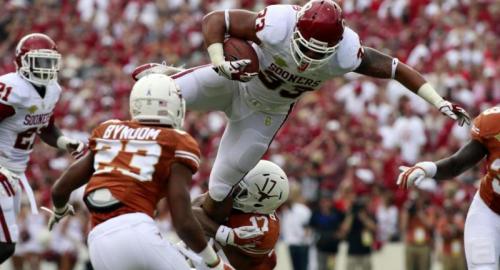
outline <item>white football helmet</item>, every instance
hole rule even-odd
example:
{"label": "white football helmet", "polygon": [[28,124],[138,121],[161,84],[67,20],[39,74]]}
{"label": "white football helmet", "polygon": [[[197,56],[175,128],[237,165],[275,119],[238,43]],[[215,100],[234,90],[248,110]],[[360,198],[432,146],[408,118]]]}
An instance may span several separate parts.
{"label": "white football helmet", "polygon": [[46,85],[53,81],[57,81],[57,74],[60,69],[61,56],[57,50],[56,44],[51,38],[44,34],[38,33],[33,33],[25,36],[20,40],[16,47],[15,63],[18,73],[25,79],[37,85]]}
{"label": "white football helmet", "polygon": [[285,173],[279,166],[272,162],[266,160],[262,160],[251,170],[250,170],[239,184],[233,199],[233,208],[240,210],[246,213],[253,213],[268,214],[272,213],[287,200],[289,192],[289,187],[287,175]]}
{"label": "white football helmet", "polygon": [[143,77],[136,82],[133,87],[130,96],[130,112],[132,119],[145,123],[169,125],[176,129],[181,129],[183,124],[185,113],[185,102],[181,95],[179,88],[173,79],[163,74],[150,74]]}

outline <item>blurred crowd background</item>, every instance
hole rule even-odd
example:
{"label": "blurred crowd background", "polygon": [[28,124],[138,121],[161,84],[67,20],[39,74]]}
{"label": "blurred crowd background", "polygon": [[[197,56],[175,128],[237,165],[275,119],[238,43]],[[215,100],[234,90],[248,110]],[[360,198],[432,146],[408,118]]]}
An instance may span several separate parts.
{"label": "blurred crowd background", "polygon": [[[372,269],[370,256],[383,249],[387,243],[403,242],[407,270],[431,269],[431,264],[438,260],[447,269],[465,269],[462,241],[463,227],[467,209],[483,170],[481,166],[467,172],[454,181],[437,182],[427,178],[419,187],[409,191],[399,190],[395,184],[399,166],[425,160],[436,160],[450,155],[469,139],[468,127],[460,127],[394,81],[370,79],[354,74],[329,81],[321,90],[306,94],[294,109],[293,114],[277,136],[265,157],[281,165],[289,177],[292,189],[289,202],[280,210],[282,227],[281,238],[293,259],[294,269],[306,269],[307,265],[320,269],[333,269],[340,242],[348,243],[347,269]],[[114,118],[128,119],[128,96],[133,82],[129,74],[138,64],[164,61],[170,65],[189,67],[208,63],[201,31],[201,20],[204,14],[216,9],[241,8],[258,11],[270,4],[287,3],[302,4],[306,1],[281,0],[42,0],[0,0],[0,5],[4,11],[0,19],[0,74],[14,71],[14,48],[21,36],[33,32],[43,32],[54,39],[63,58],[63,66],[59,78],[64,90],[55,114],[59,126],[71,136],[87,139],[92,129],[102,121]],[[490,0],[345,0],[339,2],[343,8],[347,25],[359,33],[363,44],[397,57],[421,71],[443,97],[463,105],[474,117],[482,110],[500,103],[500,43],[500,1]],[[75,217],[67,219],[50,234],[45,229],[47,216],[31,215],[26,204],[21,215],[21,239],[13,262],[16,269],[37,269],[40,260],[53,262],[60,269],[72,269],[84,249],[88,217],[83,206]],[[195,176],[192,193],[196,195],[206,190],[208,177],[225,121],[224,115],[218,112],[203,113],[189,112],[184,128],[198,140],[203,153],[202,168]],[[35,147],[27,174],[40,205],[50,206],[50,186],[72,161],[69,156],[40,143]],[[172,231],[167,208],[162,204],[158,213],[158,222],[165,232]],[[308,256],[312,248],[315,256]]]}

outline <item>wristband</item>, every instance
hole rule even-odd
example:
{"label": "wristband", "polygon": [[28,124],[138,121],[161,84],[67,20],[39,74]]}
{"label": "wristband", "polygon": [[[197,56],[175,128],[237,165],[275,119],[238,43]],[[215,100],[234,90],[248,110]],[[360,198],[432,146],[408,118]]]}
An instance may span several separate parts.
{"label": "wristband", "polygon": [[207,50],[211,61],[214,66],[218,66],[222,64],[225,60],[224,56],[223,45],[222,43],[214,43],[209,46],[208,46]]}
{"label": "wristband", "polygon": [[435,90],[429,83],[425,83],[418,89],[417,94],[429,103],[433,105],[439,109],[439,106],[443,99]]}
{"label": "wristband", "polygon": [[210,265],[208,266],[213,265],[219,261],[219,257],[218,256],[215,252],[213,248],[209,245],[207,243],[207,245],[202,251],[197,254],[198,255],[201,257],[205,264]]}
{"label": "wristband", "polygon": [[432,178],[436,175],[437,171],[437,166],[434,162],[426,161],[424,162],[420,162],[414,165],[417,167],[419,167],[423,169],[424,170],[427,177]]}
{"label": "wristband", "polygon": [[226,9],[224,10],[225,26],[226,33],[229,33],[230,27],[230,20],[229,11],[230,10]]}
{"label": "wristband", "polygon": [[397,58],[393,58],[392,63],[391,75],[391,79],[394,79],[395,77],[396,71],[399,61],[399,59]]}
{"label": "wristband", "polygon": [[56,143],[57,147],[62,150],[67,150],[67,144],[71,143],[70,142],[70,139],[67,137],[63,135],[61,136],[59,136]]}

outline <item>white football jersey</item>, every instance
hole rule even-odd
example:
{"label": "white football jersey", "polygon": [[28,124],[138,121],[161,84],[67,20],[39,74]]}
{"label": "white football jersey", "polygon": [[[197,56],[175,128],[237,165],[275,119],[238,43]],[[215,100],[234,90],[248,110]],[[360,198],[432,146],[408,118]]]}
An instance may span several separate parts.
{"label": "white football jersey", "polygon": [[297,13],[301,7],[292,5],[272,5],[260,12],[256,21],[257,37],[261,40],[261,45],[253,44],[259,59],[260,71],[258,77],[245,84],[246,90],[251,97],[271,108],[281,108],[281,111],[286,112],[291,104],[295,102],[303,93],[318,89],[327,80],[333,77],[343,75],[356,69],[361,62],[362,50],[358,34],[346,26],[342,39],[336,52],[327,63],[317,69],[311,71],[299,72],[292,56],[291,47],[293,32],[295,28]]}
{"label": "white football jersey", "polygon": [[17,73],[10,73],[0,76],[0,103],[8,105],[15,109],[15,114],[1,121],[0,122],[0,165],[16,173],[23,173],[26,169],[29,158],[37,133],[40,133],[42,128],[48,126],[51,116],[60,96],[61,88],[57,82],[50,83],[46,88],[45,96],[41,97],[32,84],[25,80]]}

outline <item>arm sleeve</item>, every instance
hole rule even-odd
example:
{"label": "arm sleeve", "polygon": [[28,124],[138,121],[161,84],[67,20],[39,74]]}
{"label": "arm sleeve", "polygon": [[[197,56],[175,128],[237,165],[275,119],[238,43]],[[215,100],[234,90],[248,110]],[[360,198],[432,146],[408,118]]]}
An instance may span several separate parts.
{"label": "arm sleeve", "polygon": [[201,156],[199,147],[196,141],[188,134],[184,134],[179,138],[178,143],[175,150],[174,156],[174,160],[187,166],[192,170],[193,174],[197,172],[199,167],[200,161],[200,156]]}

